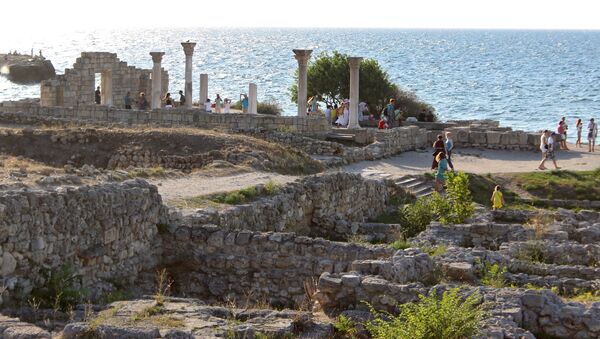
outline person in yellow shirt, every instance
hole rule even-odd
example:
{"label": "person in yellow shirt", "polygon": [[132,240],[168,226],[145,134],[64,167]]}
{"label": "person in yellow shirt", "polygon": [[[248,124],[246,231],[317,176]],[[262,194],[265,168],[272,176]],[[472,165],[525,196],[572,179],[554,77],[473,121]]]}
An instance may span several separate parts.
{"label": "person in yellow shirt", "polygon": [[499,209],[503,207],[505,203],[502,192],[500,191],[500,187],[498,184],[495,188],[491,198],[491,201],[493,210]]}

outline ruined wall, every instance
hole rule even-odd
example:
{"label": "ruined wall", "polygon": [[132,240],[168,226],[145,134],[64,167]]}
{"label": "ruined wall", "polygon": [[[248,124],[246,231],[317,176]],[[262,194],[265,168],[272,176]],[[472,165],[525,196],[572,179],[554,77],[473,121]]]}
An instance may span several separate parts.
{"label": "ruined wall", "polygon": [[391,194],[396,193],[395,188],[391,183],[380,181],[363,179],[359,174],[337,173],[327,175],[308,177],[299,182],[288,184],[276,195],[247,204],[234,206],[220,211],[211,208],[198,210],[194,213],[171,221],[172,224],[204,225],[212,224],[224,229],[243,229],[257,231],[292,231],[303,235],[322,236],[329,238],[344,238],[351,234],[351,228],[360,226],[353,222],[361,222],[379,215],[383,212]]}
{"label": "ruined wall", "polygon": [[227,231],[215,226],[199,226],[193,227],[181,226],[173,232],[163,236],[163,256],[165,265],[173,276],[176,290],[180,294],[201,298],[208,301],[227,300],[248,301],[267,301],[274,305],[290,306],[302,304],[305,297],[304,284],[318,278],[322,272],[342,272],[348,270],[353,260],[375,259],[390,256],[394,251],[391,247],[359,244],[332,242],[319,238],[315,239],[290,233],[261,233],[249,231]]}
{"label": "ruined wall", "polygon": [[[65,69],[64,74],[42,82],[40,97],[42,106],[54,106],[75,107],[81,105],[95,104],[94,97],[95,85],[99,86],[101,84],[95,84],[95,73],[102,73],[102,91],[112,92],[111,98],[107,100],[114,106],[124,108],[124,97],[129,90],[133,99],[137,98],[139,92],[145,92],[149,103],[151,99],[151,80],[150,76],[151,70],[137,68],[133,66],[128,66],[126,62],[120,61],[115,53],[101,52],[82,52],[80,56],[76,61],[71,69]],[[162,98],[168,90],[168,73],[162,70]]]}
{"label": "ruined wall", "polygon": [[156,265],[157,229],[160,214],[164,212],[160,197],[155,187],[141,180],[134,180],[122,183],[77,187],[62,187],[46,191],[26,189],[0,192],[0,270],[1,281],[7,290],[3,295],[5,301],[13,298],[26,297],[34,286],[44,285],[41,268],[57,270],[67,264],[72,265],[76,272],[81,274],[84,286],[92,291],[102,288],[101,280],[121,279],[125,282],[134,280],[139,271]]}
{"label": "ruined wall", "polygon": [[76,122],[87,121],[99,121],[111,123],[138,124],[155,124],[163,126],[183,126],[238,131],[252,131],[257,129],[278,130],[288,130],[308,134],[321,134],[330,131],[330,127],[324,117],[314,116],[300,117],[251,114],[216,114],[204,113],[197,109],[187,109],[182,108],[162,109],[148,111],[120,109],[101,105],[81,105],[77,107],[41,107],[34,103],[23,101],[7,101],[0,103],[0,113],[10,114],[10,121],[16,122],[23,121],[33,122],[34,118],[39,117],[38,121],[53,120],[59,120]]}

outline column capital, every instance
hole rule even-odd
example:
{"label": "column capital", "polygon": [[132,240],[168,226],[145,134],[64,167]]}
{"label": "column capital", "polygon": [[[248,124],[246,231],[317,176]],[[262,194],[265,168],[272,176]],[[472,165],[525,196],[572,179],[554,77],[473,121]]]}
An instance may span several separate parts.
{"label": "column capital", "polygon": [[361,61],[363,60],[363,57],[348,57],[348,61],[350,69],[359,69]]}
{"label": "column capital", "polygon": [[298,49],[293,49],[293,51],[295,55],[296,60],[298,60],[299,65],[306,65],[311,56],[312,50]]}
{"label": "column capital", "polygon": [[195,42],[191,42],[187,41],[188,42],[182,42],[181,45],[183,46],[184,52],[186,56],[190,56],[193,55],[194,48],[196,44]]}
{"label": "column capital", "polygon": [[162,58],[165,53],[166,52],[150,52],[150,54],[152,57],[153,62],[158,63],[162,61]]}

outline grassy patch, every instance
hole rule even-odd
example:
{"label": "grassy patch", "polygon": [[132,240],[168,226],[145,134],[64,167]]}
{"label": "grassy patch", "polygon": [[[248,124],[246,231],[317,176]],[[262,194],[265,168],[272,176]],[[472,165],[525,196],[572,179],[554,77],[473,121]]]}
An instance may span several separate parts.
{"label": "grassy patch", "polygon": [[586,292],[580,293],[570,297],[566,298],[567,300],[572,301],[584,303],[600,302],[600,291],[590,292]]}
{"label": "grassy patch", "polygon": [[357,330],[356,325],[354,321],[340,314],[336,320],[336,321],[333,325],[335,332],[345,338],[354,338],[357,334]]}
{"label": "grassy patch", "polygon": [[98,314],[89,321],[89,326],[91,331],[95,331],[99,326],[104,324],[111,318],[116,315],[120,308],[114,307],[111,308],[100,312]]}
{"label": "grassy patch", "polygon": [[399,239],[401,240],[397,240],[391,244],[392,247],[397,250],[403,250],[408,248],[415,247],[413,244],[405,240]]}
{"label": "grassy patch", "polygon": [[437,246],[425,246],[421,247],[421,250],[426,253],[427,253],[431,256],[436,256],[443,255],[447,250],[447,246],[441,245]]}
{"label": "grassy patch", "polygon": [[205,208],[209,207],[220,208],[224,205],[235,205],[247,203],[254,201],[260,197],[272,196],[281,191],[281,185],[277,184],[273,181],[269,181],[263,185],[251,186],[239,190],[211,195],[204,195],[169,201],[168,205],[180,208],[190,209]]}
{"label": "grassy patch", "polygon": [[600,200],[600,169],[592,171],[563,171],[537,172],[523,173],[515,175],[513,179],[517,185],[531,194],[541,199],[589,200]]}
{"label": "grassy patch", "polygon": [[470,173],[468,173],[469,179],[469,188],[473,201],[482,205],[486,206],[490,206],[490,201],[492,193],[496,185],[500,185],[502,187],[502,191],[505,201],[508,205],[515,200],[518,196],[512,191],[508,190],[504,187],[489,174],[484,176]]}

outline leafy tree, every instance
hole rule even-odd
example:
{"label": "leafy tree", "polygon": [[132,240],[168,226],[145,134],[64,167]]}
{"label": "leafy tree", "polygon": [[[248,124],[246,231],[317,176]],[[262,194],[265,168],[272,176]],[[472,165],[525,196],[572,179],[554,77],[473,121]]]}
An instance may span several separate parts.
{"label": "leafy tree", "polygon": [[[391,98],[397,98],[397,106],[405,115],[421,118],[420,113],[427,112],[424,119],[435,120],[434,108],[429,104],[422,101],[412,92],[401,89],[390,81],[389,76],[374,59],[365,59],[361,62],[359,74],[359,90],[360,100],[368,103],[370,111],[375,114],[379,113]],[[345,98],[349,98],[349,72],[348,55],[335,51],[330,54],[324,51],[308,65],[308,84],[307,93],[308,97],[316,96],[322,102],[328,105],[340,104]],[[296,82],[290,89],[293,102],[297,103],[298,90],[297,85],[298,73],[297,70],[295,76]]]}

